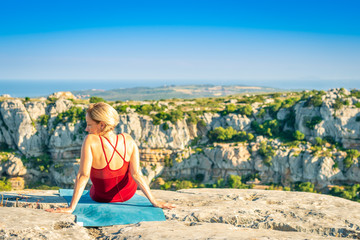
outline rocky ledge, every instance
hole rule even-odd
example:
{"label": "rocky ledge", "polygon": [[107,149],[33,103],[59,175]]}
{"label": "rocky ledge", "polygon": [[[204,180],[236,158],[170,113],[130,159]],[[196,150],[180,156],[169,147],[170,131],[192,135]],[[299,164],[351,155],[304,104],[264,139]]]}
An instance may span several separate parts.
{"label": "rocky ledge", "polygon": [[66,214],[47,213],[43,209],[48,207],[65,205],[65,201],[57,195],[57,191],[30,190],[7,192],[1,192],[0,223],[0,239],[341,239],[345,238],[360,239],[360,203],[330,196],[311,193],[256,190],[220,189],[186,189],[188,190],[171,191],[153,190],[154,195],[160,200],[169,201],[176,204],[177,208],[170,210],[163,210],[168,221],[162,222],[143,222],[136,224],[94,228],[84,228],[74,223],[75,216]]}

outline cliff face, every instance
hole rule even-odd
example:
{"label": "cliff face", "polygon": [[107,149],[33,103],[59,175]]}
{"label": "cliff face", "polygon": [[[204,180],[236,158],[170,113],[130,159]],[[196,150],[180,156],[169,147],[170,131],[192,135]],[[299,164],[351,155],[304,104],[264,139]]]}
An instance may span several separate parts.
{"label": "cliff face", "polygon": [[[168,127],[166,131],[162,124],[154,125],[151,116],[142,115],[130,110],[125,114],[120,114],[120,122],[116,130],[128,133],[134,138],[140,149],[143,171],[149,181],[154,177],[160,174],[171,177],[194,178],[197,174],[201,174],[206,182],[214,181],[219,178],[226,178],[229,174],[245,175],[258,173],[264,182],[281,183],[285,185],[298,181],[311,181],[321,187],[335,183],[351,183],[360,182],[360,173],[358,165],[358,159],[353,159],[354,163],[349,167],[345,167],[343,163],[346,153],[337,149],[328,150],[321,153],[315,153],[310,143],[314,143],[316,137],[329,138],[342,144],[344,148],[360,149],[360,108],[353,106],[360,102],[358,98],[350,96],[348,91],[332,90],[322,96],[322,104],[316,107],[306,105],[306,101],[299,101],[291,108],[281,108],[273,119],[268,113],[260,119],[257,114],[263,106],[258,103],[251,104],[254,111],[252,115],[233,114],[205,113],[199,116],[205,124],[192,124],[185,120],[179,120],[174,124],[167,120]],[[11,148],[27,158],[39,158],[38,162],[43,161],[41,157],[45,152],[51,156],[48,172],[37,169],[28,169],[26,176],[32,179],[40,178],[46,176],[56,183],[63,186],[71,186],[78,170],[81,145],[86,134],[84,121],[76,120],[71,121],[65,113],[73,108],[86,109],[86,105],[76,104],[72,101],[64,99],[59,99],[52,103],[48,103],[44,100],[25,102],[19,99],[5,99],[0,104],[0,146]],[[248,143],[216,144],[210,147],[207,133],[218,127],[231,127],[238,131],[254,132],[251,126],[252,121],[263,122],[267,120],[276,119],[283,122],[290,114],[294,114],[294,125],[286,125],[282,130],[290,129],[294,131],[298,130],[304,134],[309,143],[291,147],[284,144],[279,141],[262,136],[256,136],[253,142]],[[275,151],[271,165],[264,163],[263,157],[259,152],[260,143],[266,141]],[[0,174],[12,176],[21,176],[26,173],[5,174],[11,164],[1,161]],[[351,103],[335,109],[334,105],[339,98],[345,98]],[[308,122],[315,118],[319,119],[313,127],[309,127]],[[200,151],[195,151],[190,147],[196,139],[196,147],[201,147]],[[172,166],[164,164],[165,159],[171,159]],[[41,122],[45,115],[48,121]]]}

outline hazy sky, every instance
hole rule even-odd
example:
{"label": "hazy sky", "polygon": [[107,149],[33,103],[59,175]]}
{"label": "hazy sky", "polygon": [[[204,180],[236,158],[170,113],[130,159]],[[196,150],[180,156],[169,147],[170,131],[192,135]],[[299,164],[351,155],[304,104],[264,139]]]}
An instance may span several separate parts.
{"label": "hazy sky", "polygon": [[298,81],[310,82],[316,80],[360,82],[360,1],[334,0],[284,0],[214,1],[208,0],[120,1],[21,1],[12,0],[0,2],[0,80],[56,80],[73,81],[100,80],[113,81],[118,80],[128,84],[139,81],[162,81],[172,83],[221,83],[241,81],[249,84],[253,82]]}

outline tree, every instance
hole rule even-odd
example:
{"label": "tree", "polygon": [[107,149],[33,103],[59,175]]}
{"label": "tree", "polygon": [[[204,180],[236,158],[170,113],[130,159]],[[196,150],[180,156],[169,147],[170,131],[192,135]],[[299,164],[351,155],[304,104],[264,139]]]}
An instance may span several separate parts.
{"label": "tree", "polygon": [[226,111],[228,112],[226,113],[231,113],[236,111],[236,106],[233,104],[228,104],[230,105],[226,105],[225,110]]}
{"label": "tree", "polygon": [[247,116],[251,116],[253,112],[253,110],[251,106],[252,105],[247,104],[246,106],[241,106],[239,109],[239,113]]}
{"label": "tree", "polygon": [[100,97],[90,97],[89,102],[90,100],[90,103],[107,102],[102,98]]}

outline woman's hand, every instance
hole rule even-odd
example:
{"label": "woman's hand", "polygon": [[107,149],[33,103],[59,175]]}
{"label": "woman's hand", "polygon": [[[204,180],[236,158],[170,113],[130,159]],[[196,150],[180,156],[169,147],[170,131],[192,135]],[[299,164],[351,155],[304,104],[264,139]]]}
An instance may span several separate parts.
{"label": "woman's hand", "polygon": [[156,207],[164,209],[172,209],[176,207],[176,205],[170,203],[155,201],[157,202],[152,203],[154,207]]}
{"label": "woman's hand", "polygon": [[72,208],[68,207],[65,208],[59,207],[57,208],[46,209],[45,211],[49,212],[60,213],[66,213],[71,214],[74,210]]}

